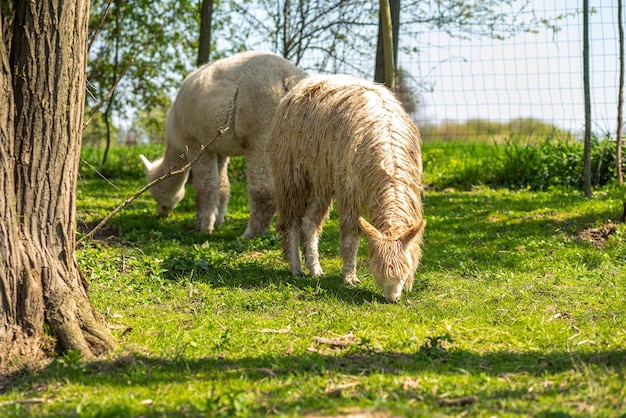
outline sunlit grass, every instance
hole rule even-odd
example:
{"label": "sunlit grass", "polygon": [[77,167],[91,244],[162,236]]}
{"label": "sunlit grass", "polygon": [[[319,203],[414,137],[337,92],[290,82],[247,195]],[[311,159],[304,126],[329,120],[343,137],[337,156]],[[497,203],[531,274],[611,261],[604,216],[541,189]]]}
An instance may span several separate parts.
{"label": "sunlit grass", "polygon": [[[626,407],[623,380],[626,357],[626,250],[624,225],[617,223],[626,189],[611,185],[597,190],[590,200],[573,188],[552,187],[548,190],[432,187],[425,192],[424,207],[427,223],[423,261],[415,277],[414,291],[405,293],[398,304],[387,304],[368,271],[364,241],[360,249],[358,269],[362,284],[351,289],[342,284],[335,213],[326,225],[320,245],[324,278],[292,277],[280,253],[280,243],[273,230],[251,241],[240,238],[248,221],[244,182],[233,182],[233,194],[226,223],[210,235],[194,233],[193,190],[168,219],[155,218],[153,200],[146,194],[118,215],[96,239],[78,248],[77,259],[89,282],[92,302],[106,318],[120,346],[108,359],[86,361],[71,351],[41,370],[16,372],[0,396],[0,416],[280,416],[327,415],[376,410],[383,416],[617,416]],[[143,184],[141,176],[113,178],[118,190],[94,176],[84,175],[78,194],[79,224],[91,226]],[[241,179],[241,160],[234,161],[233,177]],[[442,156],[438,165],[447,166]]]}

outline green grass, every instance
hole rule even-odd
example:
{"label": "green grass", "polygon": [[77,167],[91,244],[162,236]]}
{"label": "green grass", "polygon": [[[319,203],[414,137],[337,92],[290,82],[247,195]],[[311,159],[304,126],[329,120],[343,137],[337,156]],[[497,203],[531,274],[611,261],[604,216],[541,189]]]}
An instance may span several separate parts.
{"label": "green grass", "polygon": [[[293,278],[279,252],[279,241],[273,231],[250,241],[241,238],[248,216],[241,160],[234,161],[232,195],[227,221],[211,236],[194,233],[193,189],[169,219],[157,219],[150,195],[143,196],[112,220],[102,233],[77,251],[78,262],[88,278],[93,304],[105,315],[120,346],[108,359],[85,361],[73,351],[60,357],[41,370],[17,372],[0,383],[0,416],[76,416],[80,417],[157,416],[319,416],[366,412],[378,416],[619,416],[626,413],[625,371],[626,361],[626,227],[618,222],[626,189],[610,185],[596,190],[590,200],[572,188],[552,187],[546,191],[528,189],[514,190],[467,186],[467,190],[438,187],[435,173],[427,171],[426,178],[431,184],[424,197],[426,228],[423,262],[416,275],[414,291],[404,294],[398,304],[386,304],[367,269],[365,241],[359,253],[360,286],[351,289],[342,284],[335,212],[327,223],[319,246],[324,278]],[[140,176],[113,178],[117,189],[95,176],[84,174],[79,184],[78,213],[81,230],[94,224],[144,183]],[[439,167],[451,166],[450,159],[463,160],[452,152],[447,160],[437,155]],[[318,336],[346,343],[341,347],[319,342]],[[435,159],[426,146],[424,161]]]}
{"label": "green grass", "polygon": [[[467,189],[479,184],[495,187],[503,187],[517,189],[547,190],[551,187],[565,186],[583,189],[583,144],[568,137],[548,136],[542,138],[518,136],[513,136],[499,143],[483,143],[458,141],[440,142],[425,142],[424,147],[424,166],[426,183],[439,189],[452,187],[456,188]],[[614,145],[594,137],[591,144],[591,177],[592,185],[604,185],[615,179]]]}

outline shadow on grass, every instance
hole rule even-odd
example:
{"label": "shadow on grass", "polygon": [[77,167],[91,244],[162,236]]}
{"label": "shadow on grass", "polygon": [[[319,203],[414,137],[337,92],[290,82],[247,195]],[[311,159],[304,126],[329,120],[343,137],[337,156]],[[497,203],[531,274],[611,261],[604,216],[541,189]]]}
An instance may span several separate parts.
{"label": "shadow on grass", "polygon": [[[278,254],[268,258],[264,253],[263,258],[258,260],[254,258],[255,250],[247,253],[243,252],[221,252],[209,246],[179,252],[173,252],[162,263],[163,277],[175,281],[192,277],[194,281],[208,284],[213,288],[230,288],[259,289],[277,286],[288,285],[293,289],[308,293],[317,288],[316,292],[321,297],[329,297],[353,304],[361,304],[374,301],[381,303],[385,302],[381,291],[374,292],[362,286],[348,286],[344,284],[342,274],[335,272],[327,272],[323,277],[299,276],[293,276],[289,270],[288,264],[282,260]],[[274,249],[271,243],[276,239],[268,235],[268,238],[255,242],[254,248],[270,246]],[[254,254],[247,259],[247,254]]]}
{"label": "shadow on grass", "polygon": [[[590,202],[577,192],[558,193],[501,193],[494,191],[427,193],[425,200],[425,209],[428,225],[426,229],[423,261],[416,274],[416,291],[430,284],[419,281],[421,277],[462,269],[482,272],[497,271],[524,272],[528,257],[525,246],[539,257],[550,257],[555,248],[563,245],[580,251],[588,270],[601,263],[600,251],[590,243],[577,239],[577,234],[585,228],[607,220],[616,221],[620,213],[608,207],[590,212],[583,209]],[[211,234],[199,234],[194,231],[193,204],[188,201],[176,210],[181,213],[169,218],[158,218],[151,212],[131,211],[120,214],[112,223],[108,232],[112,231],[121,245],[140,248],[144,253],[162,260],[163,277],[174,281],[191,277],[215,287],[242,288],[262,288],[278,283],[287,283],[301,290],[319,285],[339,299],[358,304],[373,300],[384,301],[379,291],[371,291],[363,287],[349,288],[345,286],[337,269],[325,268],[327,275],[320,279],[290,276],[287,265],[280,254],[280,240],[271,232],[251,240],[240,238],[247,222],[247,216],[230,217]],[[335,212],[325,227],[320,244],[322,265],[331,259],[339,260]],[[361,272],[367,271],[366,242],[363,238],[358,263]],[[567,211],[563,214],[563,207],[572,209]],[[552,215],[558,211],[558,218]]]}
{"label": "shadow on grass", "polygon": [[[226,373],[234,372],[241,373],[251,380],[282,376],[301,377],[336,373],[359,376],[379,373],[400,375],[430,372],[446,375],[490,375],[515,374],[537,376],[560,373],[584,365],[622,373],[626,366],[626,350],[563,352],[536,352],[522,353],[503,351],[481,354],[463,350],[444,350],[436,355],[423,354],[418,348],[412,353],[370,351],[365,348],[362,352],[349,349],[344,355],[338,349],[326,354],[311,351],[304,355],[285,356],[281,354],[274,356],[250,357],[234,360],[226,358],[176,359],[155,358],[143,355],[130,355],[111,361],[96,361],[87,365],[90,373],[112,376],[124,374],[138,365],[153,371],[145,376],[152,382],[169,382],[176,374],[183,381],[195,374],[218,377]],[[57,367],[53,364],[42,372],[42,376],[54,373]]]}
{"label": "shadow on grass", "polygon": [[[596,369],[604,373],[623,373],[626,365],[626,350],[555,352],[532,352],[522,353],[503,351],[482,354],[463,350],[442,350],[433,356],[416,347],[415,352],[378,352],[362,347],[355,349],[333,350],[329,353],[311,352],[301,355],[275,355],[234,359],[218,357],[202,358],[157,358],[141,354],[128,355],[112,360],[68,365],[55,361],[39,373],[18,372],[8,378],[22,391],[36,390],[42,383],[53,385],[55,381],[72,382],[85,386],[136,391],[142,388],[158,392],[158,385],[189,384],[194,381],[215,382],[216,399],[206,398],[207,402],[217,402],[218,398],[227,399],[244,380],[249,385],[271,385],[272,389],[264,395],[265,404],[249,406],[254,412],[267,413],[267,408],[277,408],[283,413],[293,413],[301,408],[321,409],[327,407],[330,399],[343,399],[343,405],[354,403],[349,387],[346,394],[329,392],[327,387],[318,387],[320,382],[314,383],[315,389],[306,395],[294,397],[307,379],[326,378],[325,384],[330,384],[335,376],[341,376],[344,381],[348,376],[391,375],[414,379],[422,373],[453,376],[468,375],[479,377],[486,376],[509,379],[513,376],[547,377],[567,371]],[[438,405],[439,396],[427,387],[406,387],[400,383],[385,389],[398,399],[418,399],[424,404]],[[476,393],[469,393],[479,401],[491,403],[514,399],[529,399],[528,387],[497,390],[481,389]],[[121,396],[98,405],[99,417],[119,413],[131,416],[137,412]],[[196,404],[186,403],[183,398],[182,405],[160,409],[184,416],[189,412],[198,412]],[[567,393],[575,395],[580,388],[575,382],[570,386],[562,382],[554,391],[562,396]],[[363,388],[355,398],[374,395]],[[68,407],[64,404],[58,407],[63,409]]]}

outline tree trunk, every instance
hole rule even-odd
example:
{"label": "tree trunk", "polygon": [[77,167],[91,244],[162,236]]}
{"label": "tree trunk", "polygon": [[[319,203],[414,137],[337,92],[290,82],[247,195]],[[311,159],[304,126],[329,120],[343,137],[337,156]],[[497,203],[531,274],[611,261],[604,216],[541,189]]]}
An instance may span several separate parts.
{"label": "tree trunk", "polygon": [[[377,46],[375,70],[374,81],[378,83],[385,83],[385,70],[384,47],[383,29],[382,12],[379,17],[378,37]],[[393,59],[394,63],[397,63],[397,55],[399,35],[400,17],[400,0],[389,0],[389,4],[391,15],[392,36],[393,50]]]}
{"label": "tree trunk", "polygon": [[[28,324],[22,322],[18,315],[17,297],[19,281],[19,265],[18,236],[17,219],[14,200],[12,198],[15,189],[14,176],[15,159],[14,148],[14,114],[15,110],[12,92],[12,81],[5,43],[1,41],[0,46],[0,292],[0,365],[4,364],[6,358],[14,357],[20,354],[28,355],[25,348],[31,349],[38,342],[27,332]],[[1,25],[4,19],[0,19]]]}
{"label": "tree trunk", "polygon": [[202,0],[200,16],[200,32],[198,53],[197,62],[197,67],[209,62],[210,54],[212,22],[213,0]]}
{"label": "tree trunk", "polygon": [[387,88],[393,92],[395,92],[395,81],[396,77],[395,72],[395,62],[397,58],[394,58],[396,51],[393,40],[393,25],[391,19],[389,0],[380,0],[380,14],[381,26],[383,34],[384,71],[385,73],[385,84]]}
{"label": "tree trunk", "polygon": [[2,313],[0,324],[0,366],[5,367],[14,356],[38,352],[45,321],[63,349],[78,349],[87,357],[104,354],[115,345],[103,319],[92,306],[87,293],[87,284],[75,262],[75,201],[85,95],[85,75],[87,52],[87,24],[89,16],[89,0],[42,0],[35,2],[17,2],[9,74],[6,64],[6,50],[2,47],[2,73],[0,81],[3,85],[0,107],[2,129],[0,197],[2,212],[0,219],[0,266]]}

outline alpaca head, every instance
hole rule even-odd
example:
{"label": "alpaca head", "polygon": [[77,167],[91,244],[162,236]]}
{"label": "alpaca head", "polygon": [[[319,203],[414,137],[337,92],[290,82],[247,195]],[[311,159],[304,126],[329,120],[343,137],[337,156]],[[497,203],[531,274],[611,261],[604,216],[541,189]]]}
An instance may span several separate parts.
{"label": "alpaca head", "polygon": [[419,264],[421,256],[421,250],[420,246],[425,223],[423,219],[398,236],[387,236],[382,233],[363,218],[358,218],[362,229],[368,237],[368,248],[370,268],[378,285],[382,287],[386,300],[390,302],[397,302],[404,288],[412,290],[413,276]]}
{"label": "alpaca head", "polygon": [[[167,217],[173,210],[176,206],[183,198],[185,194],[185,190],[184,186],[188,175],[188,171],[183,175],[184,179],[182,182],[174,176],[153,186],[150,190],[152,196],[157,203],[157,214],[161,217]],[[146,169],[147,174],[146,177],[148,184],[157,178],[166,173],[162,168],[163,159],[161,159],[151,162],[143,155],[139,156]]]}

